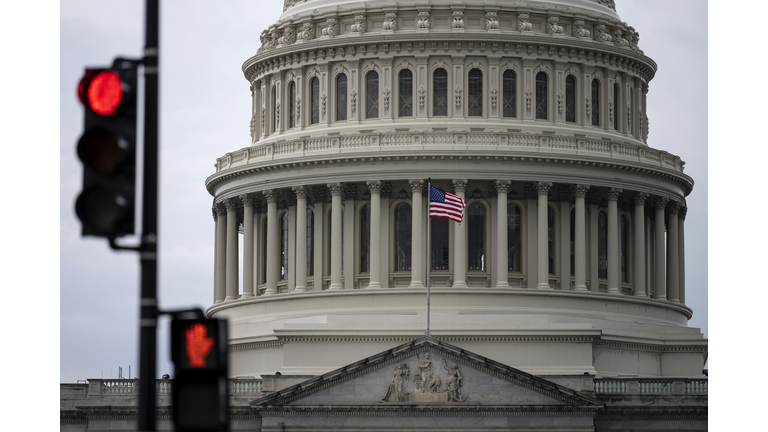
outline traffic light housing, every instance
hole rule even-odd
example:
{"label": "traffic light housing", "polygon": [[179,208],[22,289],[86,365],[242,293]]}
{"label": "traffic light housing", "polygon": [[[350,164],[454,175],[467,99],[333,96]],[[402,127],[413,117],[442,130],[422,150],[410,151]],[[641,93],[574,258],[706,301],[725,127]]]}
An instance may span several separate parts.
{"label": "traffic light housing", "polygon": [[215,319],[174,319],[171,324],[171,354],[175,372],[172,389],[173,419],[176,431],[228,431],[228,376],[227,321]]}
{"label": "traffic light housing", "polygon": [[76,214],[82,222],[82,234],[112,238],[134,233],[135,209],[137,95],[137,63],[118,59],[111,68],[88,68],[78,86],[78,95],[85,108],[84,132],[77,144],[77,153],[84,166],[83,177],[83,189],[76,202]]}

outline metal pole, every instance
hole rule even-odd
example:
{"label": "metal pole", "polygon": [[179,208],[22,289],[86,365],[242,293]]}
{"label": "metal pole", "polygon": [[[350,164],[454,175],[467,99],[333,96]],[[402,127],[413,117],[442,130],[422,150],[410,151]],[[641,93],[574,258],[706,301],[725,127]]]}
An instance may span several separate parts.
{"label": "metal pole", "polygon": [[145,48],[143,61],[145,81],[144,122],[144,140],[142,230],[140,259],[141,269],[139,389],[138,419],[137,428],[140,431],[156,431],[155,409],[156,403],[155,382],[156,370],[157,304],[157,250],[158,186],[158,64],[159,26],[159,0],[146,0]]}
{"label": "metal pole", "polygon": [[427,325],[425,335],[427,336],[431,336],[430,331],[430,283],[431,257],[431,185],[431,178],[428,178],[428,213],[427,211],[428,216],[427,249],[427,296]]}

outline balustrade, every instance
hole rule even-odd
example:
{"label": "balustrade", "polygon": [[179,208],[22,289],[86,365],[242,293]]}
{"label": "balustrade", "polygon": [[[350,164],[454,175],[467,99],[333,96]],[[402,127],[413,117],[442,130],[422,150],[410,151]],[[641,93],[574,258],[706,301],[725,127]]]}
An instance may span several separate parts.
{"label": "balustrade", "polygon": [[[88,381],[91,388],[98,387],[100,394],[111,395],[138,395],[139,379],[96,379]],[[262,379],[229,379],[229,388],[231,396],[246,395],[256,395],[261,393],[262,389]],[[157,394],[172,394],[173,386],[173,379],[157,379],[155,385]]]}
{"label": "balustrade", "polygon": [[673,394],[704,395],[708,395],[708,382],[706,379],[702,380],[684,379],[646,379],[630,378],[626,379],[616,378],[603,378],[594,380],[594,391],[598,394]]}

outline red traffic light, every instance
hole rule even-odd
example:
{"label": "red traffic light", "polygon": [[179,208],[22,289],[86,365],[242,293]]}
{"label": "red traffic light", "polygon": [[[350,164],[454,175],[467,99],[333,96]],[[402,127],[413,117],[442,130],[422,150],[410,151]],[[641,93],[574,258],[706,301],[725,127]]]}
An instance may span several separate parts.
{"label": "red traffic light", "polygon": [[94,112],[99,115],[106,116],[111,116],[115,115],[123,100],[124,93],[123,82],[119,74],[111,70],[88,70],[78,85],[78,95],[82,103],[87,106]]}

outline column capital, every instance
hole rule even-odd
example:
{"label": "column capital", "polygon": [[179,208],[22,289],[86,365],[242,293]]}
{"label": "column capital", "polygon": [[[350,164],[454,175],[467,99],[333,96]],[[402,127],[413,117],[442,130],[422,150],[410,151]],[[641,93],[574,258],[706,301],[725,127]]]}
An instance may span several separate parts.
{"label": "column capital", "polygon": [[537,195],[541,196],[542,195],[547,195],[553,184],[550,182],[537,182],[535,185],[537,193]]}
{"label": "column capital", "polygon": [[236,211],[239,205],[240,205],[240,201],[237,197],[233,197],[227,199],[223,201],[224,206],[226,207],[227,212],[232,211]]}
{"label": "column capital", "polygon": [[242,194],[238,196],[240,197],[239,198],[242,202],[245,208],[246,207],[253,207],[257,200],[255,196],[252,194]]}
{"label": "column capital", "polygon": [[657,197],[654,202],[654,206],[657,210],[659,209],[664,210],[668,203],[669,199],[665,197]]}
{"label": "column capital", "polygon": [[671,199],[666,208],[667,208],[667,213],[677,215],[682,207],[682,203],[679,202]]}
{"label": "column capital", "polygon": [[292,189],[297,199],[306,199],[307,197],[308,192],[309,188],[308,186],[296,186],[292,188]]}
{"label": "column capital", "polygon": [[382,186],[382,182],[378,180],[373,180],[371,181],[367,181],[366,184],[371,194],[380,194],[381,192]]}
{"label": "column capital", "polygon": [[644,205],[649,195],[648,193],[642,192],[638,192],[633,195],[633,197],[635,205]]}
{"label": "column capital", "polygon": [[388,199],[391,193],[392,186],[391,182],[382,182],[381,185],[381,196]]}
{"label": "column capital", "polygon": [[422,191],[425,182],[422,180],[409,180],[409,184],[411,188],[413,193],[420,192]]}
{"label": "column capital", "polygon": [[616,188],[609,188],[606,192],[607,197],[609,202],[610,201],[617,201],[619,196],[622,192],[622,189]]}
{"label": "column capital", "polygon": [[265,197],[267,202],[270,203],[276,203],[279,195],[277,190],[273,189],[263,191],[262,192]]}
{"label": "column capital", "polygon": [[329,183],[328,185],[327,183],[327,188],[331,191],[331,195],[334,196],[342,196],[343,192],[343,183]]}
{"label": "column capital", "polygon": [[511,181],[509,180],[495,180],[494,184],[497,193],[508,193],[509,189],[510,189]]}
{"label": "column capital", "polygon": [[687,212],[687,206],[682,206],[679,211],[678,214],[679,219],[684,220],[686,220],[685,219]]}
{"label": "column capital", "polygon": [[585,198],[590,187],[589,185],[578,184],[573,187],[573,192],[575,197],[581,198]]}
{"label": "column capital", "polygon": [[218,217],[225,216],[226,216],[226,208],[222,202],[221,202],[214,204],[214,210],[216,214]]}
{"label": "column capital", "polygon": [[214,222],[217,221],[217,213],[216,208],[215,206],[211,208],[212,212],[212,215]]}
{"label": "column capital", "polygon": [[463,179],[455,179],[457,180],[452,180],[452,184],[455,192],[465,192],[467,187],[468,181],[469,180]]}

